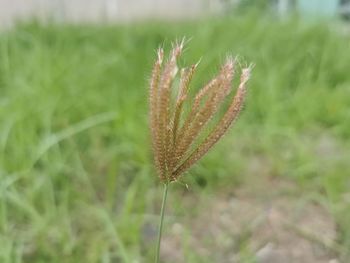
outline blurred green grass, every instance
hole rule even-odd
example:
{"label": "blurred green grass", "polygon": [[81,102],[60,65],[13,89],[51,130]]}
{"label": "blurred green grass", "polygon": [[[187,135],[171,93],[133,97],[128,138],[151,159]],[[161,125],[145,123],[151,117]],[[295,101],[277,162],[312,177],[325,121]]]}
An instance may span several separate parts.
{"label": "blurred green grass", "polygon": [[[310,198],[325,206],[334,216],[339,228],[339,243],[346,248],[350,247],[350,205],[349,201],[350,177],[350,37],[340,35],[323,24],[305,25],[297,21],[276,21],[272,18],[261,18],[240,16],[191,22],[138,24],[114,26],[78,26],[23,24],[0,34],[0,262],[142,262],[153,257],[153,246],[141,236],[144,223],[157,224],[156,216],[161,189],[152,167],[147,120],[147,83],[156,49],[162,43],[168,49],[172,40],[185,36],[191,39],[181,64],[195,63],[202,57],[195,87],[212,77],[227,54],[238,54],[246,61],[256,64],[250,84],[247,104],[236,126],[211,153],[182,179],[195,194],[215,193],[224,188],[237,186],[243,177],[251,173],[250,164],[257,158],[264,160],[268,173],[255,176],[286,177],[298,183],[304,194],[303,198]],[[179,215],[189,212],[181,210],[181,198],[173,205]],[[191,262],[204,262],[191,255]]]}

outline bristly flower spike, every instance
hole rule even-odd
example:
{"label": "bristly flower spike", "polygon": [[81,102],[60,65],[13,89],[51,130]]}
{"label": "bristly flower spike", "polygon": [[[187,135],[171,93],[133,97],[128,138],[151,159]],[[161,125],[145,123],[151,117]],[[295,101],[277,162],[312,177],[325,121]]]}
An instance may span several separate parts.
{"label": "bristly flower spike", "polygon": [[[164,56],[163,48],[159,48],[157,52],[157,58],[154,64],[150,84],[150,124],[152,144],[155,166],[161,181],[168,183],[176,180],[187,170],[207,153],[219,140],[224,135],[231,125],[237,118],[242,108],[246,94],[246,85],[251,73],[252,65],[242,68],[241,72],[240,81],[236,93],[225,112],[214,127],[207,136],[198,143],[198,139],[202,137],[201,134],[207,127],[232,92],[232,83],[237,66],[239,60],[228,57],[217,76],[210,81],[201,89],[197,93],[191,103],[187,92],[189,92],[190,84],[198,66],[198,63],[186,68],[180,70],[180,80],[177,89],[177,95],[174,102],[172,102],[172,92],[174,80],[178,71],[177,62],[183,51],[184,43],[184,39],[174,44],[168,57],[163,64]],[[191,107],[186,117],[184,115],[184,103],[188,102]]]}

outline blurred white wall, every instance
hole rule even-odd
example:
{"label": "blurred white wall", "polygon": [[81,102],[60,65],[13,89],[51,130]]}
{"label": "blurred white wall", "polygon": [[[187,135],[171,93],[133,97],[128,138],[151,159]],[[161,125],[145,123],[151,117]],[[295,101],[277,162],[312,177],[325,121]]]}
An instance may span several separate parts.
{"label": "blurred white wall", "polygon": [[0,0],[0,25],[9,25],[18,20],[23,20],[34,17],[44,20],[49,19],[53,19],[58,21],[79,22],[116,21],[127,21],[151,18],[157,18],[176,19],[196,17],[209,12],[215,12],[222,8],[223,0]]}

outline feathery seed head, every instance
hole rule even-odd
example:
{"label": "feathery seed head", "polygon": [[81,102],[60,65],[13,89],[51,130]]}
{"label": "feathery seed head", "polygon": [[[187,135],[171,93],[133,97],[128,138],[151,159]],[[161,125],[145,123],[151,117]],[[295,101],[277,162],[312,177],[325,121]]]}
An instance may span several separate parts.
{"label": "feathery seed head", "polygon": [[190,105],[190,110],[187,116],[183,116],[183,104],[189,100],[188,93],[191,81],[199,63],[195,64],[188,68],[181,69],[180,79],[177,97],[175,103],[171,103],[171,89],[173,89],[173,81],[178,72],[177,61],[181,54],[184,46],[184,39],[174,44],[168,60],[163,64],[164,50],[159,48],[157,52],[157,59],[153,68],[150,84],[150,122],[152,146],[156,168],[160,178],[164,182],[176,181],[182,174],[208,152],[211,147],[221,138],[231,125],[237,118],[243,104],[246,92],[246,84],[249,79],[253,66],[251,65],[242,69],[238,88],[230,104],[221,118],[207,137],[202,140],[199,144],[195,143],[200,137],[201,132],[205,129],[216,114],[227,96],[231,93],[232,87],[232,83],[237,63],[237,58],[228,57],[222,67],[218,75],[197,92],[193,101]]}

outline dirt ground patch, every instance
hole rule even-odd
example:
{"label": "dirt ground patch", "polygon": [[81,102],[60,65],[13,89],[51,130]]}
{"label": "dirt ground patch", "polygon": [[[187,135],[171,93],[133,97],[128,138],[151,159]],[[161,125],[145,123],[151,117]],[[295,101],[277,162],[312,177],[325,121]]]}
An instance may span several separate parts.
{"label": "dirt ground patch", "polygon": [[162,241],[162,257],[165,262],[186,262],[185,257],[189,250],[207,262],[233,263],[237,262],[284,263],[333,263],[340,262],[336,255],[336,240],[337,236],[336,225],[331,216],[325,208],[310,200],[305,200],[293,183],[279,179],[273,179],[259,178],[260,182],[256,182],[252,185],[248,183],[235,190],[233,194],[227,193],[215,197],[200,199],[191,202],[198,210],[195,217],[181,218],[170,223]]}

